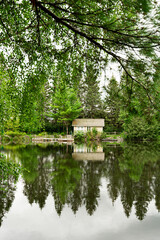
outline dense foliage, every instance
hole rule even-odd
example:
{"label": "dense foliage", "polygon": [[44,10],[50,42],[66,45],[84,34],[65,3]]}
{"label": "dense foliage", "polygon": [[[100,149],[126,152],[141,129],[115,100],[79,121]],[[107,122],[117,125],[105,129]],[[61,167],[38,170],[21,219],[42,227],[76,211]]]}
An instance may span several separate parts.
{"label": "dense foliage", "polygon": [[5,191],[5,187],[8,182],[10,177],[13,177],[15,181],[17,180],[20,172],[20,166],[16,163],[15,163],[12,161],[7,161],[5,156],[4,155],[0,153],[0,191]]}
{"label": "dense foliage", "polygon": [[64,78],[76,84],[80,77],[85,74],[86,64],[90,63],[96,68],[106,65],[110,61],[116,61],[121,68],[123,68],[127,75],[147,90],[146,82],[142,83],[136,75],[143,72],[143,76],[152,76],[158,67],[159,60],[156,53],[159,51],[159,6],[158,1],[148,0],[129,1],[125,0],[118,0],[114,1],[108,0],[98,1],[94,0],[84,1],[59,1],[48,0],[44,2],[37,0],[25,0],[19,1],[8,0],[0,2],[0,6],[1,22],[0,21],[1,36],[0,41],[2,54],[1,59],[8,69],[12,69],[12,73],[17,77],[17,81],[22,85],[28,83],[28,79],[34,77],[38,80],[37,86],[41,85],[43,81],[39,75],[43,75],[43,77],[47,78],[54,75],[56,69],[56,74],[60,70]]}
{"label": "dense foliage", "polygon": [[93,129],[84,133],[83,131],[78,131],[74,132],[74,142],[77,143],[85,143],[83,142],[89,143],[93,141],[99,141],[101,136],[101,132],[100,134],[96,129],[97,128],[93,128]]}
{"label": "dense foliage", "polygon": [[68,133],[68,125],[75,119],[79,116],[82,110],[81,105],[81,103],[78,98],[77,100],[77,95],[74,89],[70,88],[69,88],[62,83],[56,88],[52,99],[51,110],[53,111],[50,111],[49,116],[53,118],[56,121],[54,122],[58,122],[66,126],[67,130],[67,135]]}
{"label": "dense foliage", "polygon": [[[124,125],[130,122],[135,117],[144,118],[148,125],[157,125],[160,119],[159,108],[160,91],[159,78],[159,65],[160,61],[158,53],[160,49],[159,18],[160,7],[157,0],[117,0],[113,1],[109,0],[98,1],[94,0],[85,1],[59,0],[55,1],[49,0],[42,2],[38,0],[7,0],[0,2],[0,124],[1,132],[8,131],[21,131],[29,133],[37,133],[41,131],[62,131],[62,124],[70,125],[72,119],[77,117],[96,118],[106,118],[106,131],[122,131]],[[102,101],[98,80],[103,70],[114,62],[116,62],[122,80],[119,85],[113,77],[105,87],[104,100]]]}
{"label": "dense foliage", "polygon": [[133,117],[129,122],[124,124],[124,126],[125,138],[135,140],[149,140],[156,139],[160,134],[160,128],[159,124],[155,123],[152,124],[152,125],[148,123],[147,122],[144,118],[137,117]]}
{"label": "dense foliage", "polygon": [[[160,124],[159,97],[156,92],[153,93],[153,97],[155,104],[155,106],[150,102],[146,93],[145,89],[138,87],[140,86],[125,74],[123,72],[120,83],[117,82],[115,78],[111,78],[111,79],[108,85],[105,89],[106,94],[105,103],[104,101],[106,112],[106,131],[125,131],[125,137],[129,139],[156,139],[160,132],[159,133]],[[148,86],[152,92],[155,84],[157,89],[160,87],[160,83],[154,78],[152,83],[148,82]]]}

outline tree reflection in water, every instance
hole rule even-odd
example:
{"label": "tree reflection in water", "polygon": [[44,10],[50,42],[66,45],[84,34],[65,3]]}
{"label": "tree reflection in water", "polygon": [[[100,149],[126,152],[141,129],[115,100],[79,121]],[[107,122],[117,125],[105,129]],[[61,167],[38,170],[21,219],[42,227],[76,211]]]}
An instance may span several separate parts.
{"label": "tree reflection in water", "polygon": [[[150,201],[155,199],[155,205],[159,212],[160,208],[160,146],[154,145],[153,143],[149,145],[136,144],[131,144],[120,146],[108,146],[104,144],[103,149],[106,158],[102,161],[87,161],[74,160],[72,157],[73,147],[63,145],[59,146],[55,145],[49,145],[45,146],[41,145],[33,146],[22,146],[24,147],[14,149],[14,154],[20,161],[23,167],[29,171],[23,171],[24,187],[24,193],[30,204],[37,203],[41,209],[45,206],[46,200],[50,192],[53,195],[55,203],[55,208],[58,215],[60,215],[65,205],[68,205],[75,214],[81,206],[84,205],[89,215],[92,215],[98,206],[98,202],[100,195],[101,178],[105,178],[107,182],[107,190],[112,201],[114,203],[118,197],[120,197],[126,216],[129,217],[133,206],[135,207],[135,213],[138,219],[142,220],[146,215]],[[0,219],[2,219],[6,211],[8,211],[12,203],[14,197],[12,185],[11,183],[8,187],[8,194],[5,199],[0,195]],[[11,152],[11,150],[5,150]]]}
{"label": "tree reflection in water", "polygon": [[[14,192],[16,188],[15,183],[14,185],[15,178],[13,176],[9,176],[8,180],[6,181],[5,179],[5,188],[4,192],[1,188],[0,193],[0,226],[2,225],[3,219],[3,218],[7,212],[9,212],[10,209],[12,205],[14,198]],[[0,186],[3,186],[3,179],[0,178]]]}
{"label": "tree reflection in water", "polygon": [[5,156],[6,155],[1,154],[1,151],[0,154],[0,226],[1,226],[3,219],[3,218],[8,211],[9,211],[11,206],[14,199],[14,192],[16,188],[16,183],[18,179],[20,171],[20,166],[13,161],[8,161]]}

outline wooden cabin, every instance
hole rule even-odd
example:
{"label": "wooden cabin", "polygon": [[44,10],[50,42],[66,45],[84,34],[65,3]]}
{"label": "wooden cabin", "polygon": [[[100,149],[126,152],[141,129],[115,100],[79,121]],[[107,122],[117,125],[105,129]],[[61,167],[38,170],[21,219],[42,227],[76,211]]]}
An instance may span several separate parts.
{"label": "wooden cabin", "polygon": [[88,131],[92,131],[93,127],[94,128],[100,133],[103,132],[104,123],[104,119],[75,119],[74,121],[73,119],[72,125],[74,129],[74,133],[78,131],[82,131],[86,133]]}

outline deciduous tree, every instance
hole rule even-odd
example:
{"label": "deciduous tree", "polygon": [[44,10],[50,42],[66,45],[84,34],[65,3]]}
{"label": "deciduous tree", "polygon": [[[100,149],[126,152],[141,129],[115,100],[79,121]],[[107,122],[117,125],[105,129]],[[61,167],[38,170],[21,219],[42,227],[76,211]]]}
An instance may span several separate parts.
{"label": "deciduous tree", "polygon": [[[159,27],[160,22],[159,15],[160,8],[157,0],[116,0],[114,1],[110,0],[96,1],[98,0],[78,1],[68,0],[64,1],[60,0],[55,1],[51,0],[42,1],[38,0],[0,0],[0,24],[1,38],[0,36],[1,51],[5,57],[7,66],[16,74],[20,72],[19,65],[21,69],[21,72],[30,70],[34,71],[35,64],[39,68],[47,66],[49,75],[50,69],[50,65],[61,65],[68,76],[68,79],[73,81],[72,77],[79,69],[84,70],[84,63],[86,60],[95,65],[102,64],[106,64],[110,61],[116,61],[120,68],[144,89],[148,91],[146,83],[140,81],[135,73],[141,72],[153,74],[158,67],[159,60],[157,54],[160,49],[159,36],[160,38]],[[152,103],[152,93],[148,92],[148,97]]]}

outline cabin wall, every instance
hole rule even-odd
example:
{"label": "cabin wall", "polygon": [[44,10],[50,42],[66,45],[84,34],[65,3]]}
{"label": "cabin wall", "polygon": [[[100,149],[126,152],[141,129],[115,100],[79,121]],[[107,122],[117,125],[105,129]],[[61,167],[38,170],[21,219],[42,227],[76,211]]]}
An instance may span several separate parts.
{"label": "cabin wall", "polygon": [[80,126],[76,127],[78,126],[74,127],[74,133],[76,133],[78,131],[82,131],[86,133],[87,131],[87,127],[78,127]]}
{"label": "cabin wall", "polygon": [[74,133],[76,133],[78,131],[83,131],[85,133],[88,131],[92,131],[93,129],[94,128],[98,131],[96,132],[102,133],[103,131],[103,127],[77,127],[78,126],[74,127]]}

